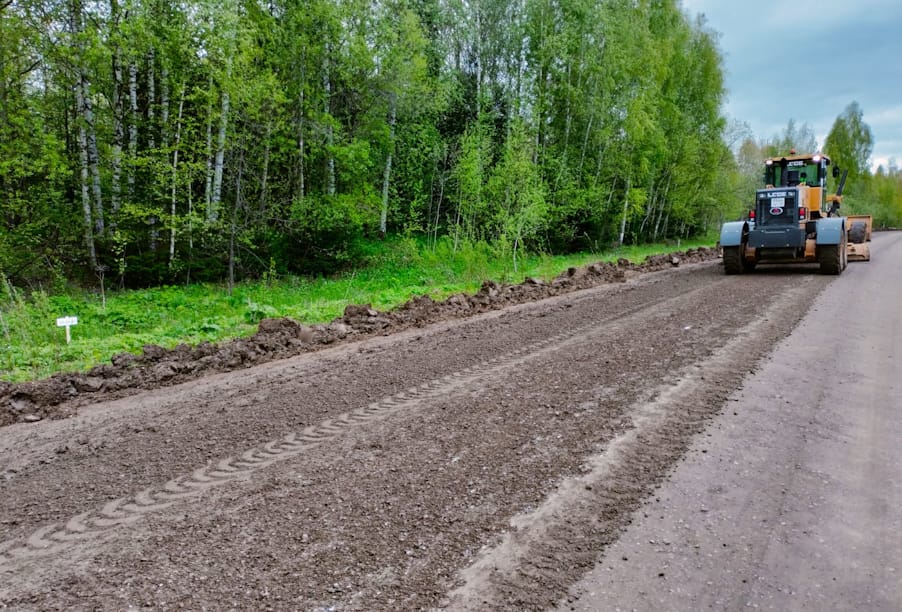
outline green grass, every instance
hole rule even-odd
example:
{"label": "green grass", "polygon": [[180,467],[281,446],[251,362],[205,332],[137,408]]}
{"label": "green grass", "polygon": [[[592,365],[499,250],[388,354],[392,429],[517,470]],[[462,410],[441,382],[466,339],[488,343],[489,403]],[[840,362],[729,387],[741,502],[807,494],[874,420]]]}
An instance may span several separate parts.
{"label": "green grass", "polygon": [[[328,322],[342,314],[346,305],[368,303],[378,310],[389,310],[418,295],[428,295],[437,301],[459,292],[474,293],[485,279],[501,282],[521,282],[526,275],[550,280],[568,267],[623,257],[639,263],[648,255],[713,244],[713,239],[682,243],[626,247],[599,254],[585,253],[563,256],[532,255],[520,260],[516,271],[509,256],[502,257],[488,245],[468,245],[455,251],[450,241],[440,242],[434,250],[413,240],[395,240],[368,245],[365,260],[358,269],[330,278],[285,277],[238,284],[230,296],[224,285],[166,286],[152,289],[107,292],[105,303],[98,291],[82,291],[54,296],[38,290],[27,296],[10,286],[0,275],[0,380],[16,382],[43,378],[61,371],[83,371],[109,360],[112,355],[125,351],[139,353],[144,344],[156,344],[169,348],[181,343],[192,345],[205,341],[215,342],[253,334],[261,318],[289,316],[307,325]],[[64,329],[55,326],[56,317],[78,316],[78,325],[72,328],[72,342],[66,345]]]}

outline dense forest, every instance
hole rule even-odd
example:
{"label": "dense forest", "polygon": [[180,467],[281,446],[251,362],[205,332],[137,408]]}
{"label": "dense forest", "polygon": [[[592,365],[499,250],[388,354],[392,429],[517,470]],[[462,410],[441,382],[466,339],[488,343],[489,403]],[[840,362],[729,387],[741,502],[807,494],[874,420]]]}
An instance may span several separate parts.
{"label": "dense forest", "polygon": [[[488,241],[513,258],[525,250],[563,252],[704,234],[739,212],[760,177],[761,154],[782,143],[758,141],[722,116],[723,64],[716,33],[684,12],[678,0],[191,0],[0,0],[0,274],[17,284],[106,276],[123,286],[243,278],[269,272],[330,273],[354,262],[359,242],[402,233],[426,241]],[[825,147],[859,174],[854,201],[882,201],[888,225],[902,218],[900,174],[894,166],[872,177],[866,164],[873,138],[854,103],[838,119]],[[794,142],[810,135],[790,122],[785,136]]]}

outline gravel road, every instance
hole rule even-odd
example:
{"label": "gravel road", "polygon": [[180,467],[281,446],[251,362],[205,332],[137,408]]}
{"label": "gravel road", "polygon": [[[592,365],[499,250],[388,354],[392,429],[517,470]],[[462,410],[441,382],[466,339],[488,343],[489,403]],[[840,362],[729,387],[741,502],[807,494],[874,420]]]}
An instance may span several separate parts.
{"label": "gravel road", "polygon": [[797,329],[777,346],[774,352],[729,400],[725,410],[692,445],[687,458],[642,510],[638,518],[558,607],[565,610],[731,610],[751,608],[769,610],[902,610],[902,307],[902,234],[878,235],[873,244],[874,259],[868,264],[853,264],[818,297]]}
{"label": "gravel road", "polygon": [[[876,237],[873,263],[852,265],[839,279],[817,275],[803,265],[726,278],[717,262],[695,264],[463,319],[428,325],[77,409],[74,417],[0,427],[0,607],[28,609],[518,610],[581,607],[693,607],[741,602],[716,556],[697,571],[698,558],[723,539],[738,549],[743,537],[755,538],[742,585],[761,602],[792,581],[776,562],[793,563],[786,550],[808,547],[793,566],[800,581],[843,562],[858,564],[854,595],[840,585],[818,593],[851,602],[901,603],[897,585],[858,600],[899,558],[899,452],[891,440],[898,437],[899,308],[877,309],[882,300],[899,299],[898,263],[902,260],[902,233]],[[636,540],[636,529],[652,529],[667,549],[626,566],[620,547]],[[685,598],[649,588],[663,579],[693,587]],[[683,497],[671,491],[688,468],[698,489]],[[634,578],[617,591],[604,582],[616,570]],[[658,577],[659,553],[684,572]],[[749,505],[760,497],[767,507],[765,524]],[[681,527],[700,513],[715,523]],[[681,529],[648,524],[659,515]],[[721,528],[736,523],[744,531],[722,536]],[[689,529],[709,540],[688,542]],[[817,552],[824,564],[805,563]]]}

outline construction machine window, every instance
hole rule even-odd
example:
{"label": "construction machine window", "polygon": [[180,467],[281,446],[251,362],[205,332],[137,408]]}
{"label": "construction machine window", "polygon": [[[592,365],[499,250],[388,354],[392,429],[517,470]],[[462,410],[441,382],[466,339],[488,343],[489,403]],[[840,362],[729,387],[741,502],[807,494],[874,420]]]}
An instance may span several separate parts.
{"label": "construction machine window", "polygon": [[816,186],[820,185],[821,179],[826,176],[826,171],[822,170],[819,163],[805,163],[801,161],[777,162],[771,165],[766,166],[765,177],[765,185],[777,187],[793,187],[799,185]]}

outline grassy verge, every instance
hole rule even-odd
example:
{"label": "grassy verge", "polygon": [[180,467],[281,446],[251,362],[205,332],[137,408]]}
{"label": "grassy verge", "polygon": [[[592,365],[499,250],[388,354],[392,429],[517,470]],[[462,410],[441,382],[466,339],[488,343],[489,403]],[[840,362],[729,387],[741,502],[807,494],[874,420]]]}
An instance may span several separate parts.
{"label": "grassy verge", "polygon": [[[610,261],[623,257],[639,263],[648,255],[701,246],[711,246],[714,240],[701,240],[676,246],[662,244],[618,249],[603,253],[585,253],[566,256],[532,255],[520,260],[515,271],[511,257],[501,257],[488,245],[469,245],[456,249],[446,240],[432,249],[410,239],[374,244],[360,268],[328,279],[290,277],[243,283],[235,287],[231,296],[222,285],[167,286],[158,288],[107,293],[104,300],[97,292],[83,291],[51,296],[40,290],[27,296],[0,278],[0,380],[17,381],[40,379],[60,371],[81,371],[109,360],[113,354],[124,351],[139,352],[144,344],[157,344],[169,348],[181,343],[214,342],[252,334],[262,318],[288,316],[308,325],[327,322],[342,314],[347,304],[369,303],[378,310],[388,310],[418,295],[428,295],[437,301],[455,293],[476,291],[484,279],[517,283],[527,276],[551,279],[567,268],[601,260]],[[64,329],[56,327],[57,317],[78,316],[78,325],[72,328],[72,341],[67,345]]]}

